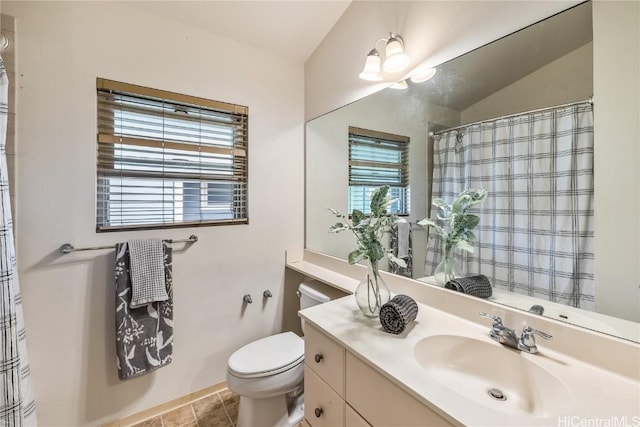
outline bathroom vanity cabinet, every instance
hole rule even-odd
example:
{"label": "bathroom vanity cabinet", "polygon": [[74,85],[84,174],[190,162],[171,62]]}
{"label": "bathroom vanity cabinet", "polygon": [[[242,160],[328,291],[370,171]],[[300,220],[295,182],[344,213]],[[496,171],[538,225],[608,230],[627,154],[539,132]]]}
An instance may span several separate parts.
{"label": "bathroom vanity cabinet", "polygon": [[[305,322],[305,423],[309,426],[407,426],[490,425],[553,426],[576,419],[584,423],[599,420],[630,424],[639,421],[640,383],[637,366],[640,355],[640,346],[518,310],[495,306],[490,302],[451,292],[444,288],[425,286],[420,282],[388,274],[385,279],[393,292],[411,295],[419,304],[418,316],[402,334],[394,335],[383,331],[378,320],[363,317],[351,295],[299,311],[299,315]],[[362,273],[359,265],[349,265],[344,261],[309,253],[305,258],[287,261],[287,267],[348,292],[353,292]],[[498,309],[506,324],[519,328],[528,325],[553,335],[554,340],[541,342],[535,355],[506,348],[489,337],[490,325],[478,313],[483,312],[496,313]],[[507,398],[501,399],[490,393],[494,389],[504,392]]]}
{"label": "bathroom vanity cabinet", "polygon": [[450,426],[448,422],[351,353],[339,344],[311,325],[305,327],[305,420],[311,427],[361,427],[382,425],[387,426]]}

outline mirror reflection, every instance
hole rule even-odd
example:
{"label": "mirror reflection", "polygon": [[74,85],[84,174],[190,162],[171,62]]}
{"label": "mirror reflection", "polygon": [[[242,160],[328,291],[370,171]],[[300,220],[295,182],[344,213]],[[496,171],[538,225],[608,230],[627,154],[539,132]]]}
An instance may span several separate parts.
{"label": "mirror reflection", "polygon": [[[590,100],[593,94],[593,64],[591,3],[585,3],[437,67],[437,73],[430,80],[417,84],[407,80],[405,89],[388,88],[309,122],[306,137],[306,248],[345,259],[355,245],[352,236],[327,233],[334,220],[328,207],[346,212],[366,206],[366,196],[378,185],[388,184],[395,188],[394,197],[400,200],[394,210],[405,220],[387,243],[411,264],[406,270],[390,264],[386,269],[435,285],[434,270],[443,256],[443,244],[416,222],[436,215],[430,204],[435,196],[451,201],[461,190],[484,187],[490,196],[475,212],[482,219],[477,230],[476,250],[472,256],[456,255],[466,275],[485,274],[494,285],[491,300],[640,342],[638,323],[594,312],[593,247],[593,126]],[[410,155],[405,159],[386,155],[384,149],[370,150],[369,158],[354,159],[354,146],[384,147],[405,140]],[[367,168],[384,172],[367,177]]]}

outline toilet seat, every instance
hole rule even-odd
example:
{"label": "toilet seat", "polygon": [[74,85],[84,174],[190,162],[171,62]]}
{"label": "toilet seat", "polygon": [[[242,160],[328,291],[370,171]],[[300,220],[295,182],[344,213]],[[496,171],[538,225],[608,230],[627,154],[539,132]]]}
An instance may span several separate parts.
{"label": "toilet seat", "polygon": [[228,361],[228,373],[239,378],[257,378],[275,375],[288,370],[301,364],[304,360],[304,341],[294,333],[290,332],[286,332],[280,334],[269,336],[250,343],[242,347],[232,354]]}

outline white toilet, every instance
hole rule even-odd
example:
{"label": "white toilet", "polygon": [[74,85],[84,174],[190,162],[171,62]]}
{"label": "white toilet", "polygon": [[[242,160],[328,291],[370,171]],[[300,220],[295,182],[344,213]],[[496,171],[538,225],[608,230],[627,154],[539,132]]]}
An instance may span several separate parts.
{"label": "white toilet", "polygon": [[[304,340],[291,332],[285,332],[257,340],[246,345],[236,351],[229,357],[226,379],[228,388],[240,396],[240,403],[237,427],[291,427],[302,421],[304,415],[303,396]],[[299,285],[300,310],[346,295],[341,291],[316,281],[309,281]]]}

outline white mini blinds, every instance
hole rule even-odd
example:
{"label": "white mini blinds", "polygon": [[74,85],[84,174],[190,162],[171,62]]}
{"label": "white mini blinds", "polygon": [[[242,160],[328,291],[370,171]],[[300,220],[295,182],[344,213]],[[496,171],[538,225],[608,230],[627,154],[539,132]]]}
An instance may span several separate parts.
{"label": "white mini blinds", "polygon": [[248,130],[248,107],[221,102],[97,78],[98,129],[97,144],[97,231],[242,223],[248,223],[247,198],[248,165],[247,160]]}
{"label": "white mini blinds", "polygon": [[390,185],[390,197],[396,201],[390,206],[389,214],[408,215],[410,211],[409,168],[409,137],[358,128],[349,126],[349,213],[358,208],[367,215],[370,211],[370,195],[378,187],[384,185]]}

